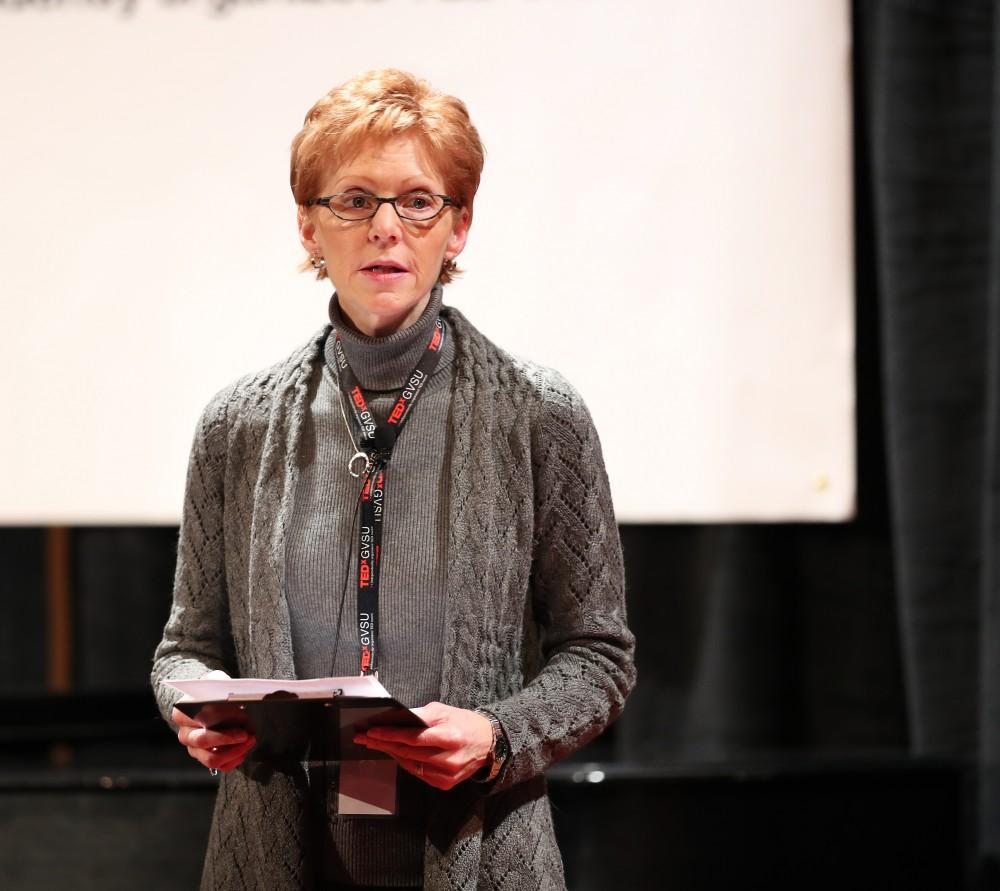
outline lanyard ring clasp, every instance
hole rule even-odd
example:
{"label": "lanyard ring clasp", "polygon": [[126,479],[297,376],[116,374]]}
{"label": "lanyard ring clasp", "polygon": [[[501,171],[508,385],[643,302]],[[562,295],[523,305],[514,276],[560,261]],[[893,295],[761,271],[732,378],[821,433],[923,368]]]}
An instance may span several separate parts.
{"label": "lanyard ring clasp", "polygon": [[[373,465],[367,453],[358,450],[350,459],[348,463],[348,469],[351,476],[355,478],[360,478],[363,473],[367,473]],[[360,459],[362,466],[360,470],[355,470],[355,466]]]}

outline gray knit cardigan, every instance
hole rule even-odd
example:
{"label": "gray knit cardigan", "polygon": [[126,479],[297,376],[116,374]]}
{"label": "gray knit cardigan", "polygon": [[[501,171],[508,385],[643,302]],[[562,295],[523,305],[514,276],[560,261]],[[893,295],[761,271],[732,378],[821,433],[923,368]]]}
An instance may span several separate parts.
{"label": "gray knit cardigan", "polygon": [[[455,335],[448,589],[440,701],[462,708],[488,707],[499,719],[511,743],[511,754],[498,780],[487,786],[466,781],[448,792],[430,790],[424,885],[426,891],[565,888],[543,777],[544,769],[590,740],[618,716],[634,683],[633,638],[626,625],[620,544],[597,434],[579,395],[557,373],[513,358],[491,343],[453,308],[442,310]],[[188,472],[172,609],[153,662],[152,683],[165,718],[177,698],[164,680],[199,676],[218,668],[235,676],[289,678],[295,675],[284,579],[285,541],[296,485],[296,454],[306,412],[308,380],[321,364],[327,326],[288,359],[221,391],[205,409],[195,437]],[[315,882],[304,773],[294,768],[271,769],[247,764],[221,778],[202,880],[202,889],[299,891]]]}

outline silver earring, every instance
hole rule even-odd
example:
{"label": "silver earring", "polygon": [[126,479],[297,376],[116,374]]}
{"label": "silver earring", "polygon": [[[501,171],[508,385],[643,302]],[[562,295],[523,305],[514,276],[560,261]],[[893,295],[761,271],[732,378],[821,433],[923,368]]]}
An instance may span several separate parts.
{"label": "silver earring", "polygon": [[325,258],[318,256],[311,256],[311,264],[313,268],[318,270],[325,267]]}

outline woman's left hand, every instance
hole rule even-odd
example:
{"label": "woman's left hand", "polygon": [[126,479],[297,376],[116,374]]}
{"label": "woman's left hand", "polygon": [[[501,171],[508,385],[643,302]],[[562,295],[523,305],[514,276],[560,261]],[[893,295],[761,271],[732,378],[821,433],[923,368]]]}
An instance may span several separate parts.
{"label": "woman's left hand", "polygon": [[389,754],[406,770],[434,787],[447,790],[475,774],[488,762],[493,742],[493,731],[489,720],[481,714],[432,701],[428,705],[413,710],[428,726],[424,728],[410,728],[387,726],[376,726],[354,736],[355,743]]}

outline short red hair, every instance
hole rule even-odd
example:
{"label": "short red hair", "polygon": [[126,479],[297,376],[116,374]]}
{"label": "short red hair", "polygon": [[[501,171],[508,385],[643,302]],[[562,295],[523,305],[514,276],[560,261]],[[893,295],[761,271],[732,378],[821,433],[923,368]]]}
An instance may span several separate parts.
{"label": "short red hair", "polygon": [[[464,103],[458,98],[435,91],[428,82],[401,70],[386,68],[363,73],[332,89],[312,106],[291,146],[291,188],[297,204],[304,208],[307,201],[318,197],[322,179],[342,164],[356,156],[366,145],[381,143],[403,134],[417,137],[426,148],[430,160],[444,180],[448,194],[457,199],[470,215],[483,168],[485,151]],[[447,284],[459,271],[453,261],[447,261],[442,268],[438,281]],[[326,277],[325,267],[317,270],[317,279]],[[308,258],[301,267],[304,271],[313,267]]]}

